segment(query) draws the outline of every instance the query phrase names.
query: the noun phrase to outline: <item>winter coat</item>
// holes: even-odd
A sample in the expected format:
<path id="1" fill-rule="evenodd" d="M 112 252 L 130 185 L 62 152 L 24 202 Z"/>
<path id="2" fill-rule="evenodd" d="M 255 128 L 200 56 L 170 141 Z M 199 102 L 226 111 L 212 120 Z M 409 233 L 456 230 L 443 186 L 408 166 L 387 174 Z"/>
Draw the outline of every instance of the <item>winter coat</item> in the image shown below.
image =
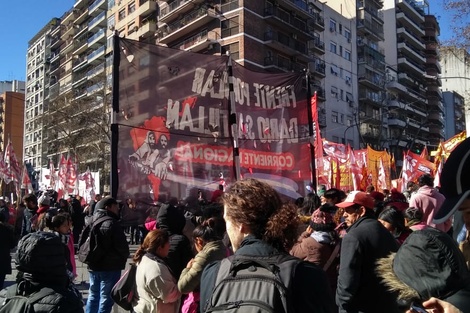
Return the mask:
<path id="1" fill-rule="evenodd" d="M 423 216 L 422 220 L 428 225 L 436 228 L 447 233 L 452 226 L 452 222 L 450 218 L 445 222 L 437 225 L 433 223 L 434 216 L 439 210 L 443 203 L 445 199 L 444 195 L 443 195 L 434 188 L 426 185 L 419 188 L 417 192 L 412 196 L 410 200 L 409 207 L 416 207 L 423 212 Z"/>
<path id="2" fill-rule="evenodd" d="M 193 257 L 192 247 L 189 240 L 182 232 L 186 222 L 186 220 L 182 212 L 174 206 L 167 204 L 161 206 L 157 215 L 157 228 L 166 230 L 170 236 L 170 249 L 166 261 L 175 277 L 178 280 L 182 271 Z"/>
<path id="3" fill-rule="evenodd" d="M 371 217 L 367 216 L 363 216 L 350 226 L 347 233 L 342 240 L 340 256 L 340 267 L 337 286 L 336 301 L 340 313 L 347 312 L 356 312 L 373 313 L 377 312 L 386 313 L 399 312 L 396 302 L 396 295 L 388 292 L 375 272 L 375 262 L 379 259 L 387 256 L 398 249 L 398 243 L 388 230 L 383 227 L 378 221 Z"/>
<path id="4" fill-rule="evenodd" d="M 10 225 L 6 223 L 0 222 L 0 274 L 10 274 L 12 269 L 11 266 L 11 261 L 10 250 L 16 246 L 16 240 L 14 232 L 14 228 Z"/>
<path id="5" fill-rule="evenodd" d="M 37 208 L 32 210 L 33 209 L 26 208 L 24 211 L 20 235 L 20 239 L 21 238 L 30 233 L 36 230 L 35 228 L 34 230 L 34 223 L 36 219 L 36 222 L 38 217 L 37 214 Z"/>
<path id="6" fill-rule="evenodd" d="M 191 268 L 184 268 L 178 281 L 178 288 L 180 292 L 186 294 L 192 291 L 199 291 L 200 287 L 200 283 L 203 270 L 209 264 L 217 260 L 221 260 L 227 256 L 227 249 L 221 240 L 220 240 L 207 243 L 199 253 L 197 253 L 192 264 Z"/>
<path id="7" fill-rule="evenodd" d="M 291 283 L 292 293 L 292 300 L 295 312 L 313 312 L 317 313 L 326 312 L 333 312 L 334 305 L 328 282 L 324 271 L 314 264 L 307 262 L 301 262 L 295 269 Z M 257 256 L 267 256 L 281 253 L 282 252 L 259 239 L 256 239 L 253 235 L 249 235 L 242 240 L 240 247 L 234 254 L 239 255 L 248 256 L 252 255 Z M 211 293 L 215 286 L 216 277 L 220 266 L 220 261 L 217 261 L 205 267 L 202 275 L 201 286 L 205 286 L 201 290 L 201 298 L 200 296 L 201 309 L 203 309 L 205 304 L 210 300 Z"/>
<path id="8" fill-rule="evenodd" d="M 119 271 L 125 268 L 126 262 L 129 255 L 129 246 L 124 231 L 118 221 L 118 216 L 111 212 L 103 209 L 97 209 L 93 218 L 93 222 L 106 215 L 112 219 L 106 220 L 96 227 L 94 231 L 97 235 L 97 248 L 100 252 L 102 256 L 94 263 L 88 265 L 89 270 L 96 271 Z"/>
<path id="9" fill-rule="evenodd" d="M 55 286 L 46 286 L 54 290 L 54 292 L 44 297 L 34 304 L 34 312 L 39 313 L 83 313 L 83 303 L 80 295 L 77 290 L 62 288 Z M 0 309 L 5 299 L 8 298 L 7 294 L 9 289 L 18 289 L 18 283 L 0 291 Z M 42 285 L 36 284 L 31 284 L 31 290 L 25 294 L 33 295 L 41 289 Z"/>
<path id="10" fill-rule="evenodd" d="M 173 276 L 164 261 L 153 255 L 148 254 L 143 256 L 137 267 L 136 278 L 138 300 L 133 305 L 133 310 L 137 313 L 177 313 L 179 309 L 181 294 L 178 290 L 175 278 Z"/>

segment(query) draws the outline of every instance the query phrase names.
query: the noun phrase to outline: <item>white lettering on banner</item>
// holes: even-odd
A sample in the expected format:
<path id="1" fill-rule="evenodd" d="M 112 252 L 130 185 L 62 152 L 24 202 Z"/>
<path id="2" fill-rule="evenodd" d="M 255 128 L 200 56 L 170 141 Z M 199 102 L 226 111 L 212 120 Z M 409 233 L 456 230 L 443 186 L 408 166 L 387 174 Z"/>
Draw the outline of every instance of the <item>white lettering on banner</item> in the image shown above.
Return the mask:
<path id="1" fill-rule="evenodd" d="M 289 126 L 288 126 L 285 118 L 277 119 L 273 119 L 258 117 L 257 123 L 259 134 L 260 141 L 264 143 L 269 142 L 278 141 L 279 143 L 283 143 L 284 139 L 287 139 L 287 143 L 298 143 L 298 127 L 297 118 L 291 118 L 289 121 Z"/>
<path id="2" fill-rule="evenodd" d="M 428 174 L 431 174 L 431 169 L 421 164 L 418 165 L 418 170 Z"/>
<path id="3" fill-rule="evenodd" d="M 241 126 L 240 129 L 239 136 L 240 138 L 251 139 L 255 139 L 255 134 L 253 131 L 253 119 L 250 115 L 246 115 L 245 118 L 241 112 L 239 115 L 239 121 Z"/>
<path id="4" fill-rule="evenodd" d="M 253 94 L 256 100 L 254 106 L 270 109 L 276 109 L 288 107 L 296 108 L 296 99 L 294 85 L 280 86 L 275 87 L 257 83 L 253 83 L 254 90 Z M 194 73 L 191 91 L 204 97 L 208 97 L 215 99 L 229 98 L 228 83 L 228 79 L 226 71 L 218 73 L 211 69 L 208 74 L 205 68 L 197 68 Z M 250 84 L 242 81 L 240 78 L 234 77 L 233 83 L 233 87 L 235 98 L 235 102 L 241 105 L 250 106 Z"/>
<path id="5" fill-rule="evenodd" d="M 233 152 L 230 150 L 222 147 L 220 148 L 202 145 L 192 145 L 188 143 L 188 144 L 181 145 L 176 149 L 175 154 L 176 158 L 183 160 L 187 160 L 196 161 L 196 160 L 213 162 L 219 164 L 228 164 L 233 161 Z"/>
<path id="6" fill-rule="evenodd" d="M 241 156 L 242 165 L 243 164 L 246 166 L 256 166 L 274 168 L 292 168 L 294 163 L 293 156 L 289 154 L 274 155 L 272 154 L 263 154 L 243 152 L 242 151 Z"/>

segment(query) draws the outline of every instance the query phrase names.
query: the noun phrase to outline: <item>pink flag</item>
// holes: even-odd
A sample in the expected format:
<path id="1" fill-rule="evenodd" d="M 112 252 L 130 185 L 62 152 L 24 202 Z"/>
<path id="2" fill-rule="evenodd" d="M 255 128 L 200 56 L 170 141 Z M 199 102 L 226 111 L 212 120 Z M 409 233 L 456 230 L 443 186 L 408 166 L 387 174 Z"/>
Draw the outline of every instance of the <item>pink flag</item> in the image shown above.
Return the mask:
<path id="1" fill-rule="evenodd" d="M 49 163 L 50 173 L 50 188 L 53 188 L 51 189 L 56 190 L 56 186 L 57 178 L 55 171 L 55 170 L 54 164 L 51 158 Z"/>
<path id="2" fill-rule="evenodd" d="M 58 189 L 63 189 L 65 190 L 67 182 L 67 168 L 68 162 L 64 155 L 62 153 L 61 156 L 58 169 L 58 179 L 61 184 Z"/>
<path id="3" fill-rule="evenodd" d="M 70 156 L 67 160 L 67 165 L 66 170 L 67 168 L 66 182 L 65 186 L 66 186 L 65 190 L 66 190 L 70 193 L 74 192 L 77 188 L 77 186 L 76 186 L 78 182 L 77 177 L 77 164 Z"/>
<path id="4" fill-rule="evenodd" d="M 20 183 L 21 175 L 21 170 L 17 159 L 12 145 L 10 140 L 9 140 L 5 151 L 4 162 L 5 165 L 4 178 L 5 183 L 8 184 L 11 182 Z"/>
<path id="5" fill-rule="evenodd" d="M 355 156 L 352 148 L 351 148 L 348 143 L 348 150 L 350 166 L 350 170 L 352 178 L 353 186 L 353 190 L 358 190 L 360 189 L 361 175 L 361 169 L 360 165 L 356 162 Z"/>

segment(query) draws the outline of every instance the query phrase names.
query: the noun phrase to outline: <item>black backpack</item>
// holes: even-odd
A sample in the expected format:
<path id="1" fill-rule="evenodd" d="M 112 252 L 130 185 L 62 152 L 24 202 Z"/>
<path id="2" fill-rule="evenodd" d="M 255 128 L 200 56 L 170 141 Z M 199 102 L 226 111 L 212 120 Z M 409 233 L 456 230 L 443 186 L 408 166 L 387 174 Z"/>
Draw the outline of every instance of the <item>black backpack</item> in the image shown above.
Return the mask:
<path id="1" fill-rule="evenodd" d="M 291 282 L 297 265 L 303 261 L 292 256 L 285 254 L 279 254 L 265 257 L 253 256 L 244 256 L 234 255 L 222 260 L 217 275 L 214 288 L 211 297 L 204 306 L 204 312 L 244 312 L 257 313 L 266 312 L 287 313 L 294 312 L 293 307 L 291 291 Z"/>
<path id="2" fill-rule="evenodd" d="M 131 263 L 129 268 L 124 272 L 119 280 L 113 287 L 111 291 L 111 297 L 117 305 L 128 311 L 132 310 L 132 304 L 137 297 L 136 290 L 136 276 L 137 266 L 135 263 Z"/>
<path id="3" fill-rule="evenodd" d="M 99 257 L 97 251 L 96 236 L 94 232 L 95 227 L 99 226 L 103 222 L 107 220 L 111 220 L 112 218 L 108 216 L 104 216 L 97 219 L 90 224 L 85 226 L 80 236 L 78 244 L 78 258 L 82 263 L 89 264 L 93 264 Z"/>
<path id="4" fill-rule="evenodd" d="M 17 287 L 18 286 L 14 285 L 7 288 L 6 297 L 3 303 L 0 303 L 0 313 L 35 313 L 34 304 L 36 303 L 45 297 L 56 293 L 53 289 L 45 287 L 34 293 L 27 295 L 26 294 L 22 295 L 17 293 Z"/>

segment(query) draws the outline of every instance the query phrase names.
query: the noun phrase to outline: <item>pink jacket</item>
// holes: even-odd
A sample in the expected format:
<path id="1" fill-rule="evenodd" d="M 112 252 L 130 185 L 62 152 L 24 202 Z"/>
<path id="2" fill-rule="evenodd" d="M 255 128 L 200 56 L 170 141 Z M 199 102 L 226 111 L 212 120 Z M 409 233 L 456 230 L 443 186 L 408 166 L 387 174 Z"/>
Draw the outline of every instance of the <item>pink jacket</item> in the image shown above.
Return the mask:
<path id="1" fill-rule="evenodd" d="M 419 188 L 417 192 L 412 196 L 410 200 L 409 207 L 416 207 L 423 212 L 423 222 L 430 226 L 438 229 L 445 232 L 449 231 L 452 225 L 451 219 L 449 219 L 445 222 L 437 225 L 433 223 L 433 218 L 443 204 L 445 197 L 435 189 L 426 185 Z"/>

